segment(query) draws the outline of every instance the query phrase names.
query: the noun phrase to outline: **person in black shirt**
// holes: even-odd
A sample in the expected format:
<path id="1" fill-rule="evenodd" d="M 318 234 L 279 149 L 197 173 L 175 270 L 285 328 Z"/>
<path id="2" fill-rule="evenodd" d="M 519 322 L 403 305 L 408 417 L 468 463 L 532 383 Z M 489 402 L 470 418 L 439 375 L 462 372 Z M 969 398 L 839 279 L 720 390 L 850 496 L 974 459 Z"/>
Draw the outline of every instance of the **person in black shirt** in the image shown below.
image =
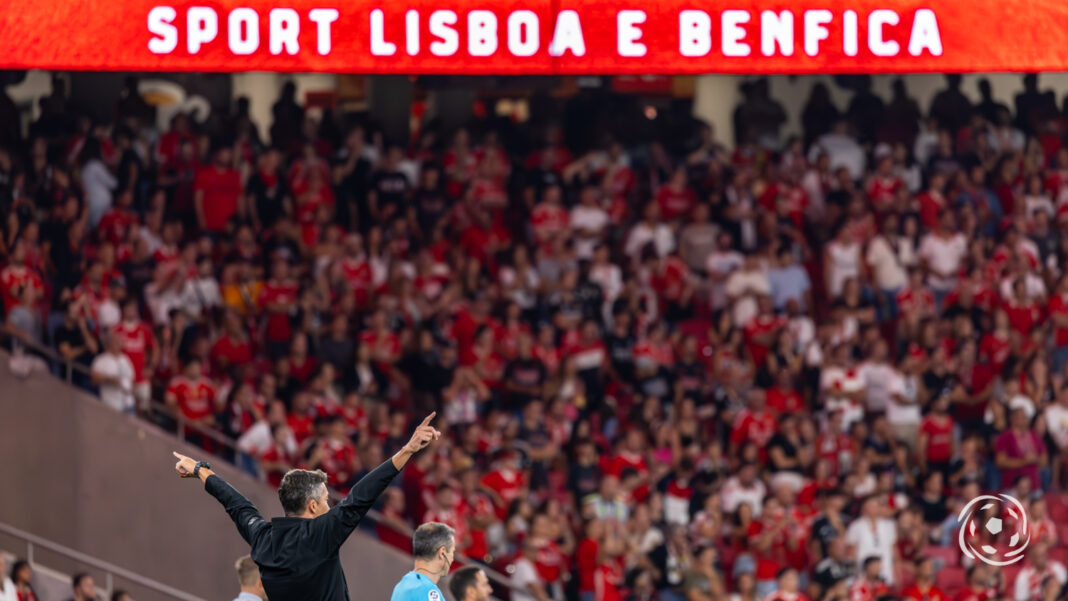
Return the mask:
<path id="1" fill-rule="evenodd" d="M 846 543 L 843 537 L 837 537 L 830 540 L 827 546 L 827 555 L 815 567 L 813 573 L 813 583 L 819 587 L 821 592 L 826 591 L 839 582 L 852 578 L 856 570 L 855 563 L 848 558 Z"/>
<path id="2" fill-rule="evenodd" d="M 395 217 L 402 217 L 406 214 L 410 189 L 410 184 L 406 176 L 398 169 L 403 156 L 402 150 L 398 147 L 391 147 L 388 152 L 384 163 L 381 169 L 372 175 L 368 199 L 370 214 L 373 220 L 372 224 L 360 224 L 365 228 L 375 223 L 384 223 Z"/>
<path id="3" fill-rule="evenodd" d="M 813 544 L 819 547 L 817 555 L 830 554 L 832 541 L 844 537 L 847 527 L 846 518 L 843 512 L 846 504 L 846 497 L 839 489 L 830 489 L 819 493 L 819 500 L 823 506 L 823 510 L 814 521 L 811 528 Z"/>
<path id="4" fill-rule="evenodd" d="M 514 409 L 519 409 L 534 399 L 541 398 L 543 386 L 547 378 L 547 371 L 543 363 L 532 355 L 532 340 L 528 334 L 523 334 L 519 336 L 518 349 L 518 357 L 510 362 L 505 368 L 504 383 L 510 405 Z"/>
<path id="5" fill-rule="evenodd" d="M 634 383 L 635 370 L 633 349 L 636 343 L 636 339 L 631 330 L 630 312 L 622 311 L 614 314 L 612 330 L 603 338 L 609 355 L 610 364 L 616 378 L 630 384 Z"/>
<path id="6" fill-rule="evenodd" d="M 423 241 L 430 241 L 433 232 L 449 210 L 450 204 L 441 185 L 441 171 L 439 165 L 427 163 L 423 165 L 420 175 L 420 181 L 419 186 L 415 192 L 413 202 L 417 217 L 417 222 Z"/>
<path id="7" fill-rule="evenodd" d="M 142 207 L 144 199 L 142 195 L 142 182 L 145 170 L 144 163 L 133 147 L 133 133 L 125 127 L 120 127 L 114 134 L 117 150 L 120 154 L 120 159 L 116 175 L 118 186 L 116 196 L 119 192 L 128 191 L 134 195 L 136 206 Z"/>
<path id="8" fill-rule="evenodd" d="M 894 443 L 885 415 L 879 415 L 874 418 L 871 428 L 871 433 L 864 443 L 864 452 L 869 461 L 873 471 L 886 471 L 894 468 L 894 457 L 893 453 Z"/>
<path id="9" fill-rule="evenodd" d="M 87 369 L 99 350 L 99 344 L 90 330 L 87 318 L 87 308 L 84 301 L 70 303 L 65 314 L 63 323 L 54 330 L 53 339 L 56 348 L 64 360 L 71 361 L 78 365 Z M 80 386 L 88 387 L 88 379 L 83 372 L 76 371 L 73 376 L 76 383 Z"/>
<path id="10" fill-rule="evenodd" d="M 924 522 L 929 527 L 941 525 L 946 519 L 949 513 L 947 506 L 947 500 L 944 494 L 943 487 L 944 479 L 941 471 L 932 471 L 925 479 L 922 492 L 915 499 L 916 506 L 922 511 Z"/>
<path id="11" fill-rule="evenodd" d="M 280 172 L 281 154 L 277 149 L 271 148 L 258 158 L 256 171 L 249 177 L 246 187 L 247 194 L 252 200 L 251 206 L 259 229 L 268 229 L 272 227 L 283 217 L 293 210 L 288 205 L 287 190 L 285 184 L 285 180 Z"/>
<path id="12" fill-rule="evenodd" d="M 781 415 L 779 419 L 779 430 L 771 439 L 768 445 L 768 452 L 773 470 L 778 474 L 793 474 L 799 483 L 802 470 L 806 467 L 804 459 L 800 454 L 801 442 L 796 416 L 787 413 Z"/>
<path id="13" fill-rule="evenodd" d="M 368 229 L 373 222 L 368 205 L 368 190 L 373 164 L 364 156 L 365 144 L 365 131 L 361 128 L 357 128 L 350 132 L 344 145 L 338 153 L 335 171 L 335 180 L 338 184 L 340 193 L 338 207 L 337 222 L 347 228 L 352 228 L 353 220 L 363 228 Z M 350 203 L 355 206 L 355 214 L 351 210 Z"/>
<path id="14" fill-rule="evenodd" d="M 599 487 L 601 474 L 598 464 L 598 454 L 596 446 L 591 439 L 581 439 L 574 444 L 573 455 L 576 459 L 568 474 L 567 487 L 573 498 L 575 503 L 581 506 L 585 498 L 596 493 Z"/>
<path id="15" fill-rule="evenodd" d="M 330 509 L 326 475 L 323 471 L 291 470 L 285 475 L 279 488 L 279 497 L 286 516 L 266 521 L 255 506 L 211 470 L 210 465 L 174 452 L 177 459 L 175 470 L 181 478 L 198 478 L 205 484 L 205 490 L 223 505 L 242 537 L 251 547 L 251 557 L 259 567 L 264 588 L 272 601 L 347 601 L 349 596 L 339 557 L 340 548 L 381 494 L 412 457 L 440 437 L 440 432 L 430 425 L 436 414 L 431 412 L 419 425 L 406 445 L 390 459 L 358 481 L 344 500 Z"/>

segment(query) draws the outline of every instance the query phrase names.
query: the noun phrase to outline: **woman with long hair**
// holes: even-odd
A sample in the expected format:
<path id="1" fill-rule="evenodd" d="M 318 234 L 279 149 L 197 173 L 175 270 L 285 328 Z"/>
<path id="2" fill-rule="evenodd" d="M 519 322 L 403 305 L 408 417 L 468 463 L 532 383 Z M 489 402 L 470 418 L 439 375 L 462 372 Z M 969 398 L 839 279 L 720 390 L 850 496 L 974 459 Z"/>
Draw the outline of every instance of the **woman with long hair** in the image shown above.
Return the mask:
<path id="1" fill-rule="evenodd" d="M 38 598 L 31 583 L 33 574 L 32 568 L 28 562 L 24 560 L 17 560 L 12 567 L 10 577 L 14 584 L 16 593 L 19 601 L 37 601 Z"/>

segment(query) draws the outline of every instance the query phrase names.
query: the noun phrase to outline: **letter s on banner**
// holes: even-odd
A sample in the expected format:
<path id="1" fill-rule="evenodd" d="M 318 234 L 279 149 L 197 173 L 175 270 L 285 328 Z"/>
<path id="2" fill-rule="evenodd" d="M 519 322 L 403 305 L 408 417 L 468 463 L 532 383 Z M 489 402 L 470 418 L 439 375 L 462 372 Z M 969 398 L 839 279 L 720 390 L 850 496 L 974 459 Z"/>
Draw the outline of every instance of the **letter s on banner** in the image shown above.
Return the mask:
<path id="1" fill-rule="evenodd" d="M 148 49 L 155 54 L 169 54 L 177 48 L 178 42 L 178 30 L 173 24 L 177 16 L 176 10 L 170 6 L 157 6 L 150 10 L 147 17 L 147 25 L 149 32 L 155 36 L 148 41 Z"/>

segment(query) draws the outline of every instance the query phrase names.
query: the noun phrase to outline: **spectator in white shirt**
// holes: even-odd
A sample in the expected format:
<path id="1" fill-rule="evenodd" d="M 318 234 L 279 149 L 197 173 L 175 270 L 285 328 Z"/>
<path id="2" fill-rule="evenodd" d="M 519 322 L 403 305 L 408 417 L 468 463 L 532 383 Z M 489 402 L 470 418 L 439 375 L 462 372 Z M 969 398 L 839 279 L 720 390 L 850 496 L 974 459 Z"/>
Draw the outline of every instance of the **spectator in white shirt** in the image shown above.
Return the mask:
<path id="1" fill-rule="evenodd" d="M 940 307 L 945 296 L 956 287 L 961 264 L 968 251 L 968 245 L 966 237 L 956 230 L 953 212 L 945 209 L 940 216 L 938 229 L 925 235 L 921 242 L 918 255 L 928 271 L 927 281 L 935 297 L 936 306 Z"/>
<path id="2" fill-rule="evenodd" d="M 861 365 L 858 370 L 860 377 L 864 382 L 866 390 L 866 406 L 868 411 L 880 412 L 888 409 L 891 399 L 895 380 L 900 378 L 899 372 L 888 360 L 889 353 L 887 343 L 880 338 L 873 347 L 870 358 Z"/>
<path id="3" fill-rule="evenodd" d="M 546 588 L 538 574 L 535 562 L 538 552 L 537 546 L 529 536 L 523 539 L 521 554 L 512 566 L 515 570 L 511 573 L 513 586 L 512 595 L 512 601 L 549 601 L 550 597 L 547 592 Z"/>
<path id="4" fill-rule="evenodd" d="M 668 256 L 675 248 L 675 236 L 671 228 L 660 220 L 660 212 L 659 205 L 653 201 L 646 205 L 643 214 L 644 219 L 632 228 L 625 242 L 624 251 L 636 264 L 640 262 L 642 252 L 646 245 L 652 243 L 655 250 L 660 257 Z"/>
<path id="5" fill-rule="evenodd" d="M 718 237 L 716 250 L 709 254 L 704 264 L 704 269 L 709 280 L 709 300 L 711 308 L 715 311 L 724 308 L 727 303 L 727 297 L 725 289 L 725 283 L 731 273 L 742 266 L 745 260 L 745 256 L 732 248 L 732 235 L 726 232 L 721 232 Z"/>
<path id="6" fill-rule="evenodd" d="M 222 305 L 222 300 L 219 285 L 214 276 L 214 266 L 210 258 L 204 257 L 198 263 L 196 276 L 186 281 L 180 295 L 182 308 L 194 319 L 199 319 L 204 311 L 209 311 Z"/>
<path id="7" fill-rule="evenodd" d="M 820 137 L 810 149 L 808 157 L 810 162 L 815 163 L 821 154 L 827 154 L 830 160 L 830 167 L 833 172 L 844 166 L 848 170 L 853 180 L 860 180 L 864 175 L 866 162 L 866 158 L 864 150 L 849 132 L 849 125 L 847 121 L 843 120 L 836 124 L 833 131 Z"/>
<path id="8" fill-rule="evenodd" d="M 1042 302 L 1047 298 L 1047 289 L 1043 278 L 1032 271 L 1023 257 L 1018 255 L 1012 259 L 1012 271 L 1000 281 L 999 292 L 1005 302 L 1015 299 L 1014 288 L 1018 280 L 1023 282 L 1027 300 Z"/>
<path id="9" fill-rule="evenodd" d="M 104 352 L 95 358 L 91 365 L 91 378 L 94 384 L 99 387 L 101 401 L 106 405 L 117 411 L 134 414 L 135 402 L 133 391 L 135 372 L 131 361 L 123 352 L 121 339 L 115 332 L 108 332 L 106 339 Z"/>
<path id="10" fill-rule="evenodd" d="M 897 534 L 895 522 L 882 516 L 881 499 L 876 496 L 870 496 L 863 503 L 860 516 L 849 525 L 846 534 L 846 541 L 852 550 L 859 572 L 862 568 L 864 560 L 869 557 L 878 557 L 881 561 L 881 576 L 888 585 L 894 584 L 896 545 Z"/>
<path id="11" fill-rule="evenodd" d="M 699 271 L 705 268 L 707 259 L 717 250 L 719 228 L 714 224 L 710 222 L 710 209 L 707 203 L 699 203 L 693 208 L 692 217 L 689 223 L 681 228 L 679 239 L 680 256 L 690 269 L 694 271 Z"/>
<path id="12" fill-rule="evenodd" d="M 883 303 L 889 308 L 888 317 L 892 319 L 897 316 L 896 295 L 907 283 L 907 269 L 915 263 L 915 251 L 912 238 L 899 234 L 899 224 L 897 216 L 890 214 L 884 219 L 882 233 L 869 242 L 865 255 L 865 261 L 871 269 L 875 285 L 882 297 Z"/>
<path id="13" fill-rule="evenodd" d="M 1032 543 L 1027 552 L 1027 563 L 1016 578 L 1014 596 L 1015 601 L 1027 601 L 1040 598 L 1043 582 L 1049 577 L 1055 578 L 1062 586 L 1068 577 L 1065 566 L 1059 562 L 1049 558 L 1049 545 L 1042 541 Z"/>
<path id="14" fill-rule="evenodd" d="M 743 328 L 753 318 L 758 314 L 757 298 L 761 296 L 770 295 L 771 291 L 770 282 L 760 257 L 755 255 L 746 255 L 743 267 L 732 272 L 726 281 L 725 290 L 731 310 L 732 319 L 735 327 Z"/>
<path id="15" fill-rule="evenodd" d="M 604 229 L 609 223 L 609 217 L 606 211 L 600 206 L 597 187 L 587 186 L 582 189 L 580 197 L 580 203 L 571 210 L 570 219 L 570 226 L 575 236 L 575 250 L 578 258 L 588 260 L 592 258 L 596 247 L 603 239 Z"/>
<path id="16" fill-rule="evenodd" d="M 858 278 L 861 274 L 861 247 L 854 236 L 852 229 L 847 225 L 840 227 L 834 239 L 826 245 L 824 253 L 824 272 L 827 282 L 828 292 L 831 298 L 837 298 L 842 292 L 845 282 L 850 278 Z"/>
<path id="17" fill-rule="evenodd" d="M 906 356 L 902 364 L 902 371 L 897 373 L 890 383 L 889 390 L 889 399 L 887 407 L 887 420 L 896 439 L 903 442 L 911 449 L 915 448 L 918 432 L 922 419 L 920 404 L 920 382 L 917 359 L 910 354 Z"/>
<path id="18" fill-rule="evenodd" d="M 8 573 L 5 555 L 0 554 L 0 601 L 19 601 L 19 596 L 12 580 L 8 577 Z"/>
<path id="19" fill-rule="evenodd" d="M 731 514 L 735 513 L 741 504 L 749 504 L 755 517 L 759 517 L 767 491 L 765 486 L 761 480 L 757 478 L 757 469 L 754 464 L 749 463 L 742 466 L 737 474 L 727 480 L 721 493 L 722 508 L 725 513 Z"/>

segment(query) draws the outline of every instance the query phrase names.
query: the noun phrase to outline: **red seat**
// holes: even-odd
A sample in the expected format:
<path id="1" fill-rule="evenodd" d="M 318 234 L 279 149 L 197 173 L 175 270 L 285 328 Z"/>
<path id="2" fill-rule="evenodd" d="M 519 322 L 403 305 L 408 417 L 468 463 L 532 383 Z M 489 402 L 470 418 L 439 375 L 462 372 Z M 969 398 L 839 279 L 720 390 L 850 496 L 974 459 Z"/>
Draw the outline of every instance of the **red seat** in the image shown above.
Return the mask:
<path id="1" fill-rule="evenodd" d="M 966 572 L 963 568 L 957 567 L 952 567 L 948 568 L 944 568 L 937 573 L 937 586 L 943 590 L 948 591 L 956 591 L 963 587 L 966 583 Z"/>
<path id="2" fill-rule="evenodd" d="M 1068 522 L 1068 505 L 1059 501 L 1055 502 L 1047 501 L 1047 509 L 1049 513 L 1049 517 L 1057 524 Z"/>
<path id="3" fill-rule="evenodd" d="M 923 551 L 923 555 L 933 558 L 941 560 L 942 568 L 958 567 L 960 563 L 960 552 L 958 548 L 954 547 L 932 546 L 928 546 Z"/>
<path id="4" fill-rule="evenodd" d="M 1068 566 L 1068 548 L 1060 547 L 1056 547 L 1049 550 L 1049 557 L 1054 560 L 1059 562 L 1063 565 Z M 1061 544 L 1063 544 L 1065 540 L 1060 540 Z"/>
<path id="5" fill-rule="evenodd" d="M 1060 492 L 1047 492 L 1044 496 L 1048 506 L 1058 505 L 1068 506 L 1068 493 Z"/>
<path id="6" fill-rule="evenodd" d="M 1004 580 L 1004 589 L 1007 591 L 1013 591 L 1016 579 L 1022 569 L 1021 565 L 1019 563 L 1001 568 Z"/>

